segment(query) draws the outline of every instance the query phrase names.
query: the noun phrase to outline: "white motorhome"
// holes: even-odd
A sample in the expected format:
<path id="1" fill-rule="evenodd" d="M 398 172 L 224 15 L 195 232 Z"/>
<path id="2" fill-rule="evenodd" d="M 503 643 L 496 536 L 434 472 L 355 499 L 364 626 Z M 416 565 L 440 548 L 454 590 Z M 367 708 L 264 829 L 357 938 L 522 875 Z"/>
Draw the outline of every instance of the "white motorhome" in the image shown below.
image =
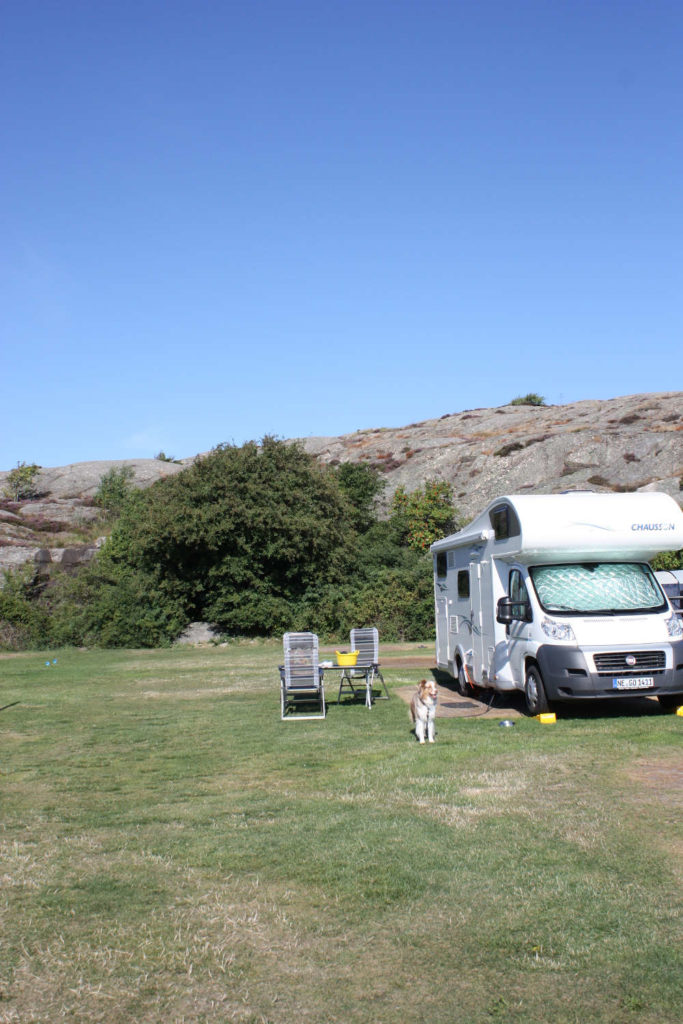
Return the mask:
<path id="1" fill-rule="evenodd" d="M 683 513 L 674 498 L 662 493 L 598 493 L 578 491 L 552 495 L 509 495 L 496 499 L 464 529 L 431 545 L 434 564 L 437 666 L 456 678 L 462 694 L 474 686 L 501 691 L 524 690 L 529 711 L 534 715 L 547 710 L 550 702 L 653 693 L 667 709 L 683 703 L 683 626 L 647 563 L 658 553 L 683 548 Z"/>

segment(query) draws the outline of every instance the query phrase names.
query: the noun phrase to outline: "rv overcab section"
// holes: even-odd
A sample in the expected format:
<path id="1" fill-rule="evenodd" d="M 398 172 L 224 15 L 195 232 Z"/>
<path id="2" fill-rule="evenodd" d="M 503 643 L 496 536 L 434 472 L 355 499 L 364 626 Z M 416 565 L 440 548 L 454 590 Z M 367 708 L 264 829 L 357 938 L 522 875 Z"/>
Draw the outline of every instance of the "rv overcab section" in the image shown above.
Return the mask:
<path id="1" fill-rule="evenodd" d="M 495 500 L 464 529 L 433 544 L 437 665 L 457 678 L 464 693 L 470 684 L 500 690 L 524 690 L 530 712 L 546 709 L 549 702 L 615 697 L 636 693 L 656 695 L 664 707 L 683 702 L 683 626 L 648 563 L 658 553 L 683 547 L 683 513 L 673 498 L 661 493 L 606 494 L 573 492 L 557 495 L 509 495 Z"/>

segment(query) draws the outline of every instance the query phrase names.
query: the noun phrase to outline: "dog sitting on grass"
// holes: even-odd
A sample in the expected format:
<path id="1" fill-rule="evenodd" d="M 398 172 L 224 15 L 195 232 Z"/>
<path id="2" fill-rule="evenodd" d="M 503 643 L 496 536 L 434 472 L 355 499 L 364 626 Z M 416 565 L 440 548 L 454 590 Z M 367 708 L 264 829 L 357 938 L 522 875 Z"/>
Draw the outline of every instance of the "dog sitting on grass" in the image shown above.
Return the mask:
<path id="1" fill-rule="evenodd" d="M 423 679 L 418 684 L 417 690 L 411 699 L 410 708 L 411 717 L 415 727 L 415 735 L 420 743 L 425 743 L 425 729 L 430 743 L 435 741 L 435 720 L 438 692 L 435 681 Z"/>

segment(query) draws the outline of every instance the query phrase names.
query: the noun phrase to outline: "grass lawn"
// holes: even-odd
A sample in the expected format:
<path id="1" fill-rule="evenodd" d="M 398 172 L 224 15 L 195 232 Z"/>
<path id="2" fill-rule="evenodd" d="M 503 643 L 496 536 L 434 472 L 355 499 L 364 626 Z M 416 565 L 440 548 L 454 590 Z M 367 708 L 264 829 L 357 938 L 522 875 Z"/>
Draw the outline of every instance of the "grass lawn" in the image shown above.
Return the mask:
<path id="1" fill-rule="evenodd" d="M 279 722 L 278 643 L 261 641 L 222 648 L 100 652 L 65 651 L 0 656 L 0 794 L 0 1023 L 215 1024 L 232 1021 L 266 1024 L 380 1024 L 509 1022 L 566 1024 L 677 1023 L 683 1015 L 680 945 L 682 718 L 661 714 L 574 712 L 547 726 L 523 717 L 509 730 L 489 718 L 437 720 L 437 744 L 419 746 L 411 733 L 407 707 L 396 695 L 368 710 L 361 703 L 337 705 L 334 686 L 326 721 Z M 425 671 L 400 666 L 399 656 L 431 654 L 415 645 L 398 645 L 381 651 L 389 691 L 417 681 Z"/>

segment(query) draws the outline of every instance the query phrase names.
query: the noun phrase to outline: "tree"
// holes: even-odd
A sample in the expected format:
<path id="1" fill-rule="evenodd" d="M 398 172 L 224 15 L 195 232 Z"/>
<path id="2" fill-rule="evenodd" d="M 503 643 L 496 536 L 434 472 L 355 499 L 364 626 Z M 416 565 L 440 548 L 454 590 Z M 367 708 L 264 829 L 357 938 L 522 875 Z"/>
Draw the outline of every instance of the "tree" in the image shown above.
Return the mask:
<path id="1" fill-rule="evenodd" d="M 375 469 L 363 463 L 353 463 L 347 462 L 340 465 L 337 471 L 337 477 L 340 488 L 351 504 L 352 510 L 352 517 L 355 528 L 360 532 L 366 532 L 376 520 L 376 506 L 377 500 L 385 489 L 386 483 Z"/>
<path id="2" fill-rule="evenodd" d="M 397 488 L 392 500 L 390 511 L 390 517 L 402 533 L 405 543 L 414 550 L 427 551 L 434 541 L 452 532 L 457 528 L 459 521 L 458 513 L 453 503 L 452 489 L 446 481 L 427 480 L 424 487 L 408 492 L 402 487 Z"/>
<path id="3" fill-rule="evenodd" d="M 17 462 L 17 466 L 7 474 L 5 486 L 5 495 L 15 501 L 28 500 L 37 497 L 36 478 L 41 467 L 35 464 L 30 464 L 23 461 Z"/>
<path id="4" fill-rule="evenodd" d="M 34 642 L 39 635 L 52 645 L 157 646 L 172 642 L 191 620 L 206 620 L 230 635 L 277 635 L 287 630 L 311 630 L 323 637 L 347 639 L 351 626 L 377 625 L 384 639 L 426 639 L 434 632 L 431 563 L 424 551 L 432 539 L 455 527 L 455 514 L 448 485 L 434 481 L 414 493 L 397 492 L 389 519 L 378 519 L 374 505 L 384 485 L 373 470 L 357 465 L 336 468 L 322 466 L 300 446 L 267 437 L 260 444 L 222 445 L 190 467 L 143 490 L 132 487 L 128 473 L 119 470 L 104 476 L 99 499 L 120 511 L 108 539 L 95 558 L 74 576 L 57 572 L 43 589 L 32 590 L 25 580 L 5 601 L 9 643 Z"/>
<path id="5" fill-rule="evenodd" d="M 252 441 L 242 446 L 221 445 L 185 471 L 157 482 L 145 492 L 136 492 L 124 508 L 100 559 L 101 568 L 114 575 L 126 571 L 140 574 L 160 605 L 169 609 L 169 623 L 176 620 L 176 609 L 183 608 L 187 621 L 204 618 L 229 633 L 270 634 L 291 627 L 292 606 L 304 595 L 309 587 L 343 576 L 353 529 L 350 506 L 339 488 L 334 472 L 318 465 L 301 447 L 266 437 L 259 446 Z"/>
<path id="6" fill-rule="evenodd" d="M 102 476 L 94 498 L 95 503 L 104 510 L 108 518 L 115 518 L 119 516 L 130 499 L 134 489 L 133 485 L 134 473 L 133 467 L 126 465 L 119 467 L 114 467 Z"/>

